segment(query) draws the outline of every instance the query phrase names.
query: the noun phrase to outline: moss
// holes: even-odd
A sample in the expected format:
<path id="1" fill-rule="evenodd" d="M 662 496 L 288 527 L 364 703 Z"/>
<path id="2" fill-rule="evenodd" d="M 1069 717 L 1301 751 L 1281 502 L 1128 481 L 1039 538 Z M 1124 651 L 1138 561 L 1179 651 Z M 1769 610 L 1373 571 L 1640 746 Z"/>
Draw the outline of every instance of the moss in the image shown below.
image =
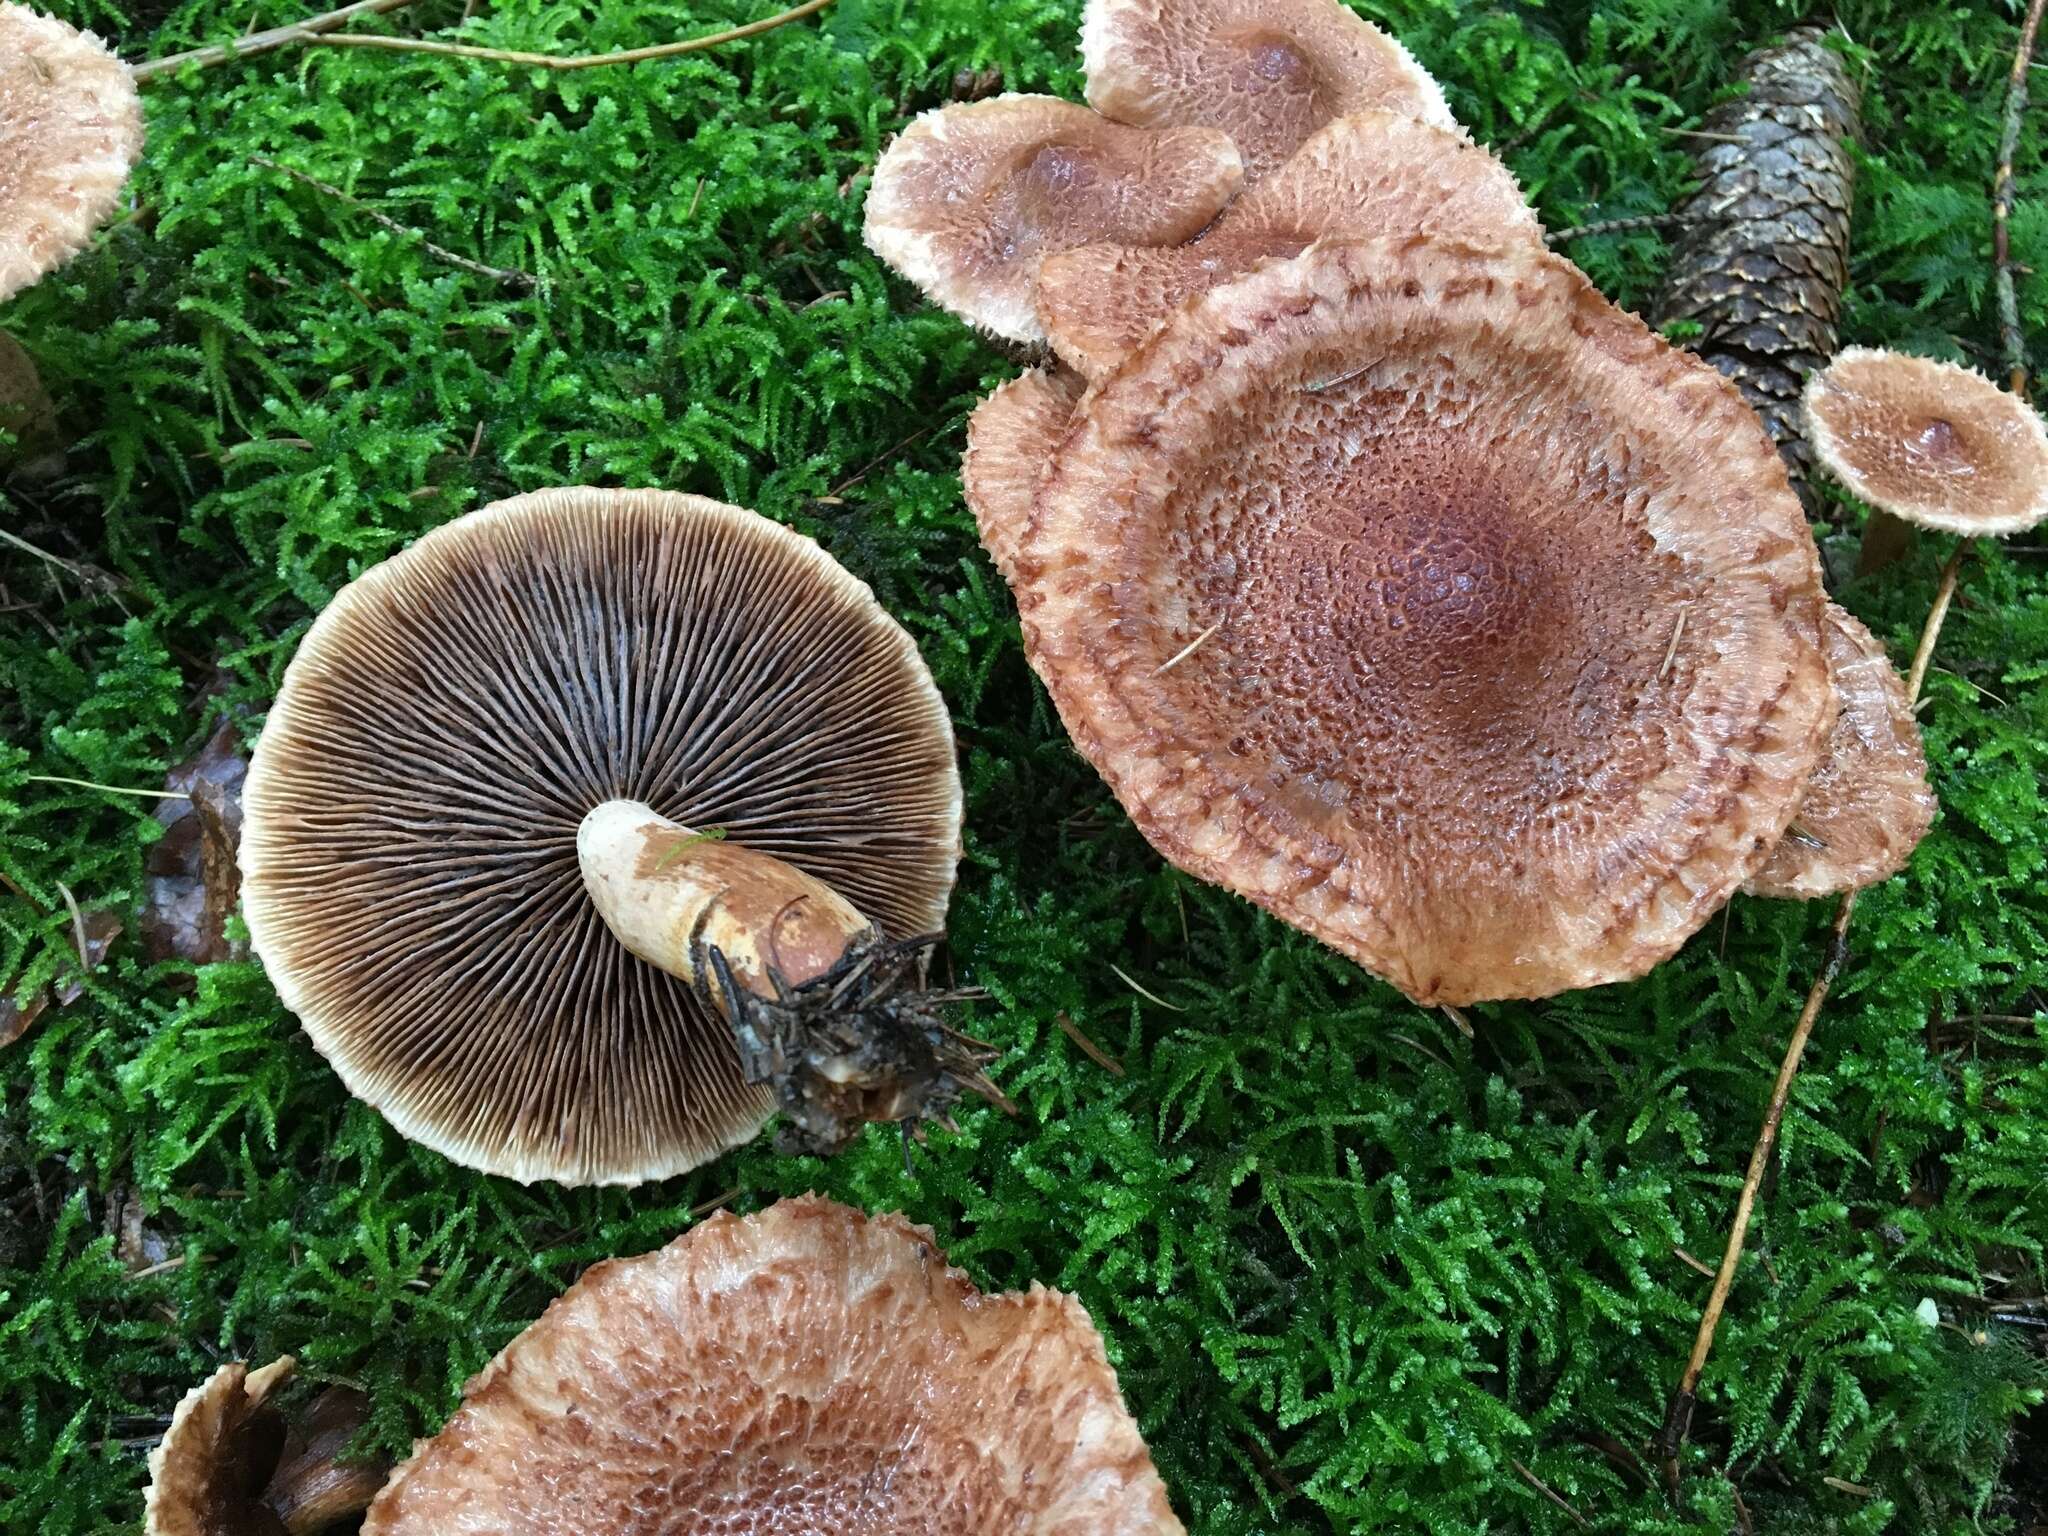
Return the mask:
<path id="1" fill-rule="evenodd" d="M 998 1044 L 1016 1120 L 977 1105 L 904 1167 L 898 1139 L 877 1131 L 830 1165 L 751 1148 L 686 1179 L 628 1193 L 523 1189 L 449 1167 L 347 1100 L 251 964 L 149 965 L 131 926 L 83 994 L 0 1054 L 0 1393 L 16 1423 L 0 1447 L 0 1527 L 61 1535 L 133 1524 L 147 1440 L 216 1358 L 298 1352 L 311 1375 L 364 1384 L 387 1448 L 440 1421 L 471 1373 L 594 1258 L 657 1246 L 728 1190 L 745 1206 L 809 1188 L 931 1222 L 979 1282 L 1072 1287 L 1095 1314 L 1193 1531 L 1572 1530 L 1540 1482 L 1606 1532 L 1731 1528 L 1737 1488 L 1758 1530 L 1962 1531 L 1984 1505 L 2014 1414 L 2044 1391 L 2040 1358 L 1984 1298 L 2042 1294 L 2048 1227 L 2048 889 L 2041 840 L 2048 711 L 2048 571 L 2037 552 L 1984 553 L 1945 638 L 1924 721 L 1944 814 L 1909 871 L 1864 901 L 1847 972 L 1792 1099 L 1782 1160 L 1717 1346 L 1679 1498 L 1650 1487 L 1638 1459 L 1688 1347 L 1712 1258 L 1826 914 L 1749 899 L 1641 984 L 1477 1014 L 1473 1042 L 1304 939 L 1161 867 L 1072 752 L 1022 663 L 1013 608 L 973 542 L 955 479 L 966 411 L 1010 366 L 884 273 L 857 238 L 866 167 L 905 114 L 941 100 L 955 70 L 1000 65 L 1011 88 L 1078 90 L 1069 0 L 841 0 L 818 21 L 668 65 L 564 75 L 368 51 L 303 50 L 154 85 L 136 210 L 87 256 L 0 315 L 40 360 L 74 434 L 69 478 L 7 491 L 0 524 L 111 579 L 81 578 L 0 547 L 0 975 L 33 988 L 68 965 L 67 888 L 86 909 L 133 909 L 154 827 L 147 802 L 25 781 L 29 771 L 148 786 L 200 741 L 223 702 L 254 728 L 309 617 L 350 575 L 469 506 L 567 480 L 661 485 L 743 501 L 816 534 L 912 626 L 956 712 L 972 800 L 954 963 L 992 994 L 967 1027 Z M 1553 226 L 1663 209 L 1687 183 L 1684 126 L 1716 98 L 1742 48 L 1799 18 L 1762 1 L 1568 0 L 1558 7 L 1400 0 L 1372 6 L 1447 83 L 1455 110 L 1507 156 Z M 2003 7 L 1853 0 L 1841 12 L 1872 81 L 1849 336 L 1988 360 L 1989 165 L 2014 26 Z M 635 45 L 745 18 L 741 0 L 502 0 L 466 24 L 472 41 L 571 52 Z M 126 22 L 105 0 L 58 7 L 154 53 L 289 18 L 295 7 L 196 0 Z M 1844 597 L 1902 651 L 1932 592 L 1939 540 Z M 535 275 L 532 290 L 464 271 L 253 157 L 300 168 L 479 262 Z M 1574 248 L 1610 293 L 1641 302 L 1662 266 L 1655 235 Z M 132 1277 L 105 1227 L 130 1189 L 179 1264 Z M 2048 183 L 2031 137 L 2021 166 L 2018 259 L 2048 265 Z M 463 8 L 426 0 L 374 27 L 447 27 Z M 1062 1016 L 1123 1062 L 1115 1077 L 1061 1032 Z M 2047 286 L 2027 281 L 2024 320 L 2039 335 Z"/>

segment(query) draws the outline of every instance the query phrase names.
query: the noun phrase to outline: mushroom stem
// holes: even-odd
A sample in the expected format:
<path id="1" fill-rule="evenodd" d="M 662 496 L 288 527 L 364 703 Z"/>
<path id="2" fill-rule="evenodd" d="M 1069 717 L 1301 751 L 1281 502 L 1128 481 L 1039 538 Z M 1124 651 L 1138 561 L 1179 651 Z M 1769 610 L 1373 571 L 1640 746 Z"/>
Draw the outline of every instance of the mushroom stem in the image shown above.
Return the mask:
<path id="1" fill-rule="evenodd" d="M 790 1123 L 779 1143 L 787 1150 L 823 1154 L 840 1150 L 869 1122 L 949 1121 L 948 1110 L 967 1089 L 1010 1108 L 984 1072 L 995 1052 L 947 1025 L 939 1007 L 974 994 L 921 991 L 924 956 L 936 935 L 893 943 L 829 885 L 768 854 L 675 823 L 641 802 L 613 799 L 588 812 L 578 832 L 578 854 L 586 890 L 613 935 L 637 957 L 682 979 L 731 1026 L 746 1081 L 771 1084 Z"/>
<path id="2" fill-rule="evenodd" d="M 715 977 L 711 954 L 716 950 L 736 982 L 765 999 L 777 998 L 776 975 L 786 987 L 801 986 L 835 967 L 855 940 L 873 933 L 873 925 L 831 887 L 775 857 L 678 824 L 638 801 L 614 800 L 599 805 L 586 816 L 578 832 L 578 855 L 586 890 L 611 931 L 629 951 L 706 993 Z"/>

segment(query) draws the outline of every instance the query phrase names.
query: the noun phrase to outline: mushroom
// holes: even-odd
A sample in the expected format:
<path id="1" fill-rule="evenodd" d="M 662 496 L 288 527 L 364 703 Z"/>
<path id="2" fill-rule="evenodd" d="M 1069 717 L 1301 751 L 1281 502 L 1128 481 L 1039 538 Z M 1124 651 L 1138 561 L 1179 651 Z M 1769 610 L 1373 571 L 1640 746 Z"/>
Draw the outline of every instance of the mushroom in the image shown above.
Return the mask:
<path id="1" fill-rule="evenodd" d="M 1373 108 L 1391 111 L 1448 129 L 1457 128 L 1439 86 L 1400 43 L 1335 0 L 1087 0 L 1081 36 L 1088 103 L 1112 120 L 1153 128 L 1200 126 L 1221 129 L 1237 145 L 1249 183 L 1277 169 L 1320 127 L 1338 117 Z"/>
<path id="2" fill-rule="evenodd" d="M 1339 118 L 1318 129 L 1276 172 L 1250 188 L 1193 244 L 1163 250 L 1096 244 L 1053 254 L 1040 267 L 1037 310 L 1056 354 L 1092 382 L 1102 378 L 1153 331 L 1166 313 L 1191 297 L 1271 257 L 1292 257 L 1318 238 L 1364 238 L 1413 232 L 1479 244 L 1542 243 L 1543 232 L 1510 172 L 1488 151 L 1457 133 L 1388 112 L 1370 111 Z"/>
<path id="3" fill-rule="evenodd" d="M 1806 433 L 1817 458 L 1853 493 L 1878 510 L 1917 525 L 1968 535 L 2003 535 L 2021 531 L 2048 517 L 2048 436 L 2039 417 L 2026 403 L 1969 368 L 1880 349 L 1846 348 L 1809 380 L 1802 400 Z"/>
<path id="4" fill-rule="evenodd" d="M 978 1086 L 980 1052 L 937 1026 L 926 996 L 902 989 L 944 919 L 958 853 L 961 797 L 947 712 L 913 643 L 862 584 L 806 539 L 748 511 L 670 492 L 568 488 L 512 498 L 449 523 L 345 587 L 312 627 L 287 672 L 247 775 L 241 860 L 250 938 L 283 998 L 350 1088 L 406 1134 L 467 1165 L 530 1182 L 634 1183 L 683 1171 L 754 1135 L 771 1111 L 770 1087 L 743 1074 L 738 1030 L 796 1118 L 798 1136 L 853 1135 L 831 1115 L 869 1105 L 941 1113 L 961 1085 Z M 651 915 L 690 901 L 702 922 L 672 949 L 656 949 Z M 891 1061 L 925 1075 L 908 1086 L 872 1080 Z"/>
<path id="5" fill-rule="evenodd" d="M 1638 975 L 1675 950 L 1756 869 L 1790 823 L 1831 719 L 1818 558 L 1780 459 L 1732 384 L 1605 301 L 1574 266 L 1533 247 L 1480 249 L 1414 238 L 1320 244 L 1198 297 L 1084 401 L 1044 482 L 1015 560 L 1026 649 L 1072 736 L 1158 851 L 1183 869 L 1242 894 L 1430 1004 L 1540 995 Z"/>
<path id="6" fill-rule="evenodd" d="M 1036 487 L 1055 454 L 1081 394 L 1081 379 L 1063 370 L 1032 369 L 999 387 L 976 408 L 969 420 L 961 473 L 965 498 L 975 516 L 982 542 L 1005 579 L 1013 579 L 1015 547 L 1026 531 Z"/>
<path id="7" fill-rule="evenodd" d="M 129 70 L 97 37 L 20 5 L 0 0 L 0 301 L 4 301 L 77 254 L 115 208 L 121 189 L 142 148 L 143 126 L 140 98 Z"/>
<path id="8" fill-rule="evenodd" d="M 343 1459 L 349 1443 L 367 1421 L 367 1399 L 349 1387 L 329 1387 L 296 1415 L 283 1414 L 271 1397 L 293 1376 L 295 1360 L 287 1355 L 253 1372 L 241 1361 L 227 1363 L 180 1401 L 165 1436 L 149 1457 L 151 1482 L 145 1498 L 145 1536 L 309 1536 L 362 1513 L 385 1480 L 388 1462 Z"/>
<path id="9" fill-rule="evenodd" d="M 1871 885 L 1900 871 L 1932 823 L 1937 804 L 1927 782 L 1924 750 L 1904 684 L 1878 639 L 1852 615 L 1831 601 L 1825 606 L 1824 641 L 1839 711 L 1792 827 L 1744 887 L 1754 895 L 1808 899 Z"/>
<path id="10" fill-rule="evenodd" d="M 1178 1536 L 1181 1531 L 1088 1314 L 1074 1298 L 1042 1288 L 984 1296 L 938 1252 L 930 1229 L 809 1196 L 781 1201 L 752 1218 L 719 1213 L 655 1253 L 597 1264 L 467 1385 L 461 1408 L 396 1471 L 369 1511 L 363 1536 L 409 1536 L 487 1530 L 501 1536 L 601 1530 L 612 1536 L 670 1533 L 922 1532 L 929 1536 Z"/>
<path id="11" fill-rule="evenodd" d="M 1021 342 L 1044 340 L 1032 304 L 1038 260 L 1048 252 L 1098 240 L 1140 245 L 1181 243 L 1206 226 L 1236 192 L 1243 178 L 1238 153 L 1224 134 L 1204 128 L 1143 129 L 1119 125 L 1073 103 L 1046 96 L 1012 94 L 928 111 L 912 122 L 879 159 L 866 203 L 865 239 L 873 250 L 935 302 L 998 337 Z"/>

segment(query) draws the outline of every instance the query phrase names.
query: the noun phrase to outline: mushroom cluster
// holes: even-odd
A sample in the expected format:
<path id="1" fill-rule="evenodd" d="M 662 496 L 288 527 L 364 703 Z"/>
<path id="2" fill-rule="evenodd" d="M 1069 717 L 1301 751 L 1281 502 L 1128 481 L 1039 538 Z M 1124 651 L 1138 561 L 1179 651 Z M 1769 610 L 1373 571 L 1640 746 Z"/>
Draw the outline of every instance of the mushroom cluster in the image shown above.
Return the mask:
<path id="1" fill-rule="evenodd" d="M 753 1136 L 780 1102 L 798 1148 L 834 1151 L 869 1121 L 942 1117 L 964 1087 L 992 1095 L 981 1047 L 950 1030 L 920 985 L 923 956 L 943 924 L 959 849 L 961 798 L 949 717 L 913 642 L 860 583 L 809 540 L 749 511 L 671 492 L 570 488 L 514 497 L 446 524 L 340 591 L 298 647 L 260 739 L 246 781 L 241 868 L 250 939 L 283 998 L 350 1088 L 406 1134 L 465 1164 L 523 1180 L 629 1184 L 682 1172 Z"/>
<path id="2" fill-rule="evenodd" d="M 874 247 L 876 206 L 899 228 L 913 207 L 949 249 L 1004 249 L 1012 313 L 1022 267 L 1036 325 L 1050 358 L 989 396 L 970 421 L 962 481 L 985 546 L 1016 594 L 1028 654 L 1073 738 L 1156 849 L 1181 868 L 1244 895 L 1429 1004 L 1541 995 L 1639 975 L 1680 947 L 1736 890 L 1807 897 L 1880 880 L 1900 867 L 1933 815 L 1917 734 L 1899 679 L 1873 637 L 1828 601 L 1802 509 L 1758 420 L 1723 377 L 1607 301 L 1574 266 L 1553 254 L 1511 175 L 1448 117 L 1442 94 L 1403 49 L 1334 0 L 1090 0 L 1082 33 L 1090 103 L 1107 118 L 1153 134 L 1222 131 L 1236 148 L 1245 184 L 1191 241 L 1130 234 L 1069 200 L 1055 234 L 1012 240 L 984 189 L 1045 158 L 1054 140 L 994 147 L 942 187 L 901 140 L 879 161 L 869 208 Z M 930 296 L 985 326 L 987 313 L 898 260 Z M 904 139 L 952 138 L 952 107 L 923 118 Z"/>

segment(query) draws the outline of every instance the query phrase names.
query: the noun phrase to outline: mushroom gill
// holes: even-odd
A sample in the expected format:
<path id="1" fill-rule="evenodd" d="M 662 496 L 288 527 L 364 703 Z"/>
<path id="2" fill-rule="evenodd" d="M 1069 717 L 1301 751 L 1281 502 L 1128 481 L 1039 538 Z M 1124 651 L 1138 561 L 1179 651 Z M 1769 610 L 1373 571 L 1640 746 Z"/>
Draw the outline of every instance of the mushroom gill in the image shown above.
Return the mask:
<path id="1" fill-rule="evenodd" d="M 363 1536 L 446 1536 L 462 1530 L 521 1536 L 597 1530 L 615 1536 L 818 1536 L 871 1530 L 931 1536 L 1181 1536 L 1163 1487 L 1121 1398 L 1099 1334 L 1075 1299 L 1043 1288 L 985 1296 L 946 1263 L 929 1230 L 895 1215 L 874 1216 L 805 1196 L 743 1219 L 721 1212 L 654 1254 L 596 1264 L 465 1388 L 463 1407 L 399 1469 L 370 1509 Z"/>
<path id="2" fill-rule="evenodd" d="M 1638 975 L 1675 950 L 1758 867 L 1791 820 L 1831 721 L 1817 556 L 1779 458 L 1731 384 L 1602 299 L 1574 267 L 1533 247 L 1484 250 L 1410 238 L 1321 244 L 1197 298 L 1083 401 L 1038 495 L 1015 564 L 1027 651 L 1075 740 L 1156 848 L 1184 869 L 1241 893 L 1429 1003 L 1532 996 Z"/>

